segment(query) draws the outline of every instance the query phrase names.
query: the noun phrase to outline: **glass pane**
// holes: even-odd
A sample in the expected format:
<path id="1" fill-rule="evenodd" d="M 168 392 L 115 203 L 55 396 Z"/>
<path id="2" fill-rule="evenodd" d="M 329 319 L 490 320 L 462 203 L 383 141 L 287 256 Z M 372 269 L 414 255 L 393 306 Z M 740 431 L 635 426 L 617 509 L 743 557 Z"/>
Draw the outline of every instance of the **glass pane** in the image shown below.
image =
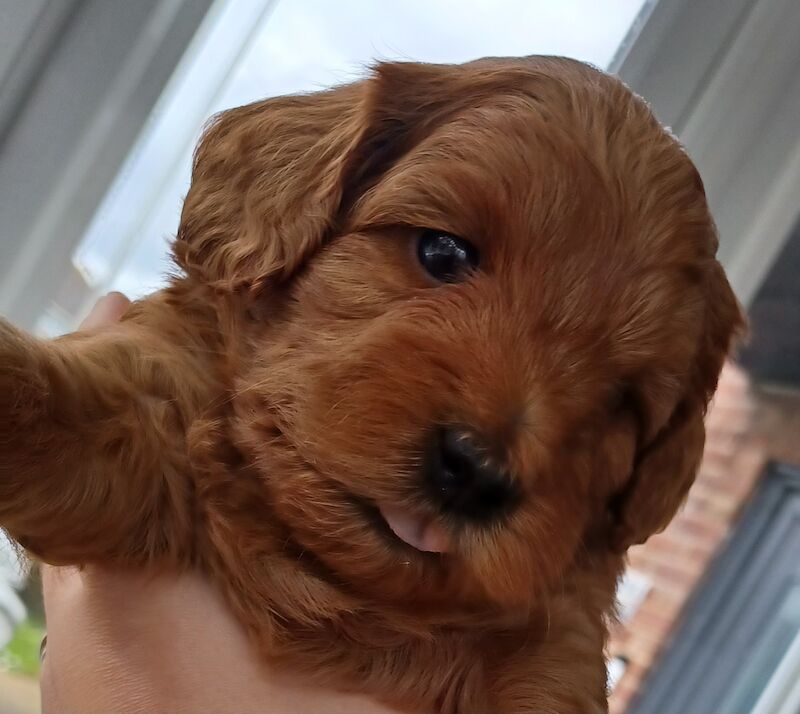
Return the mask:
<path id="1" fill-rule="evenodd" d="M 731 682 L 731 688 L 728 695 L 721 704 L 718 710 L 720 714 L 749 714 L 752 710 L 800 630 L 800 583 L 796 583 L 788 589 L 772 611 L 775 616 L 764 627 L 759 638 L 753 644 L 749 652 L 743 654 L 745 662 L 735 682 Z"/>
<path id="2" fill-rule="evenodd" d="M 188 187 L 191 153 L 206 119 L 216 111 L 270 96 L 314 90 L 358 78 L 375 59 L 410 59 L 434 62 L 460 62 L 489 55 L 560 54 L 607 66 L 646 0 L 617 0 L 605 4 L 590 0 L 409 0 L 399 3 L 377 3 L 370 0 L 280 0 L 226 0 L 218 3 L 211 18 L 174 78 L 75 253 L 73 264 L 81 279 L 63 287 L 38 325 L 42 333 L 65 331 L 96 295 L 115 288 L 135 298 L 161 286 L 170 267 L 166 246 L 176 230 L 182 199 Z"/>

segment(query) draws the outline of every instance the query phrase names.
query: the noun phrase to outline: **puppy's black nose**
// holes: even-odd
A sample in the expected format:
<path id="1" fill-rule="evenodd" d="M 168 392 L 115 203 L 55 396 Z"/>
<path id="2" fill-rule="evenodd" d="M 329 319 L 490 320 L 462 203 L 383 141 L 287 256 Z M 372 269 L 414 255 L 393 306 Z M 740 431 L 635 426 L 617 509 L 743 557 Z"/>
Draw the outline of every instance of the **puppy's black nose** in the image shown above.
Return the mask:
<path id="1" fill-rule="evenodd" d="M 428 454 L 425 476 L 432 496 L 442 510 L 471 520 L 486 521 L 498 517 L 515 505 L 519 497 L 518 487 L 510 474 L 492 459 L 485 448 L 466 432 L 451 428 L 440 429 Z"/>

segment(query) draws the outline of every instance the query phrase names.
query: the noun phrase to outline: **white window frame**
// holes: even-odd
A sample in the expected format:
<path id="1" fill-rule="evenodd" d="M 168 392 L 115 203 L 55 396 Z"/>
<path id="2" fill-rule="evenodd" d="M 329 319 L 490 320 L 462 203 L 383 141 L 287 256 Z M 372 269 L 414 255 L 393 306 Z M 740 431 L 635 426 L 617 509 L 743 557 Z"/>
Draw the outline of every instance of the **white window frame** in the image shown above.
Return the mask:
<path id="1" fill-rule="evenodd" d="M 0 75 L 0 313 L 29 328 L 52 296 L 51 291 L 71 268 L 72 253 L 196 31 L 213 5 L 212 0 L 137 0 L 131 3 L 102 0 L 34 0 L 42 11 L 10 80 Z M 794 126 L 800 113 L 800 42 L 800 4 L 795 0 L 651 0 L 611 69 L 651 102 L 658 116 L 682 138 L 700 168 L 721 233 L 721 256 L 741 301 L 749 303 L 797 219 L 800 190 L 800 135 Z M 0 0 L 0 16 L 6 6 L 18 0 Z M 9 111 L 10 96 L 23 104 Z M 69 95 L 82 97 L 84 102 L 69 101 Z"/>
<path id="2" fill-rule="evenodd" d="M 0 118 L 5 119 L 0 142 L 0 313 L 30 328 L 71 266 L 70 258 L 85 229 L 211 5 L 213 0 L 31 0 L 41 7 L 29 28 L 30 37 L 45 38 L 23 43 L 13 71 L 6 73 L 0 91 Z M 11 15 L 18 0 L 0 0 L 0 17 Z M 20 89 L 4 92 L 10 75 L 13 87 L 29 87 L 24 94 Z M 13 108 L 13 118 L 8 108 L 12 102 L 23 102 Z M 46 52 L 40 47 L 48 39 Z"/>
<path id="3" fill-rule="evenodd" d="M 701 173 L 720 234 L 720 257 L 738 297 L 746 307 L 751 301 L 800 216 L 800 72 L 800 4 L 795 0 L 660 0 L 653 8 L 636 40 L 621 52 L 611 69 L 651 103 L 657 115 L 683 141 Z"/>
<path id="4" fill-rule="evenodd" d="M 796 714 L 800 709 L 800 633 L 797 633 L 789 649 L 782 659 L 780 664 L 770 679 L 765 689 L 752 710 L 752 714 Z"/>

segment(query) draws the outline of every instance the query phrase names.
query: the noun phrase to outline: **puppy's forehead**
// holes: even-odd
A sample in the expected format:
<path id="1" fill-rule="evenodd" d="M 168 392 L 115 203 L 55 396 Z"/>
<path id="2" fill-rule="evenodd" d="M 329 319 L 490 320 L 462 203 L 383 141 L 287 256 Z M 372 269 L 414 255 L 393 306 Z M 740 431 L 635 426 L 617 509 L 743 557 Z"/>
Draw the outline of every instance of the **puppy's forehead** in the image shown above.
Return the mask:
<path id="1" fill-rule="evenodd" d="M 549 157 L 541 119 L 531 101 L 523 98 L 509 98 L 492 105 L 472 108 L 438 127 L 427 136 L 391 170 L 363 204 L 361 216 L 365 221 L 407 223 L 442 228 L 476 240 L 483 234 L 495 234 L 505 223 L 536 217 L 527 215 L 529 206 L 542 204 L 549 187 L 563 169 Z"/>
<path id="2" fill-rule="evenodd" d="M 568 242 L 576 252 L 605 237 L 618 249 L 628 239 L 628 250 L 644 246 L 659 233 L 648 226 L 661 203 L 660 213 L 675 212 L 674 226 L 679 229 L 681 211 L 691 204 L 704 201 L 695 170 L 676 141 L 659 126 L 645 105 L 618 82 L 605 76 L 603 82 L 543 80 L 537 75 L 536 91 L 513 86 L 464 108 L 437 124 L 407 152 L 362 201 L 357 211 L 357 223 L 403 224 L 447 230 L 497 250 L 512 250 L 517 260 L 552 247 L 562 250 Z M 667 241 L 665 248 L 695 254 L 697 246 Z"/>
<path id="3" fill-rule="evenodd" d="M 572 331 L 592 325 L 622 345 L 634 334 L 638 340 L 637 353 L 647 360 L 664 350 L 657 328 L 669 314 L 691 335 L 698 306 L 693 286 L 698 266 L 715 253 L 715 233 L 697 172 L 676 140 L 658 124 L 647 106 L 617 81 L 587 69 L 575 84 L 558 77 L 543 82 L 537 74 L 536 92 L 509 87 L 448 117 L 429 132 L 389 170 L 355 210 L 357 225 L 402 225 L 441 229 L 464 237 L 478 246 L 489 275 L 502 276 L 501 288 L 514 298 L 507 301 L 532 317 L 539 315 Z"/>

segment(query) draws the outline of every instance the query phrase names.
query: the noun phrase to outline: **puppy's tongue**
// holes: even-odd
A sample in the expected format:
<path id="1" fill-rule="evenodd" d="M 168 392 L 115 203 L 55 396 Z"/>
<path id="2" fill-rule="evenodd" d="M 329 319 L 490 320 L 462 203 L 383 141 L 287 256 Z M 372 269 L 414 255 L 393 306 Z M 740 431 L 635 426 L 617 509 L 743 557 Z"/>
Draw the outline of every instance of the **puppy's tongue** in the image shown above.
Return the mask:
<path id="1" fill-rule="evenodd" d="M 446 533 L 435 520 L 416 515 L 393 507 L 380 507 L 380 512 L 394 534 L 403 541 L 420 551 L 442 553 L 447 552 L 450 548 L 450 541 Z"/>

